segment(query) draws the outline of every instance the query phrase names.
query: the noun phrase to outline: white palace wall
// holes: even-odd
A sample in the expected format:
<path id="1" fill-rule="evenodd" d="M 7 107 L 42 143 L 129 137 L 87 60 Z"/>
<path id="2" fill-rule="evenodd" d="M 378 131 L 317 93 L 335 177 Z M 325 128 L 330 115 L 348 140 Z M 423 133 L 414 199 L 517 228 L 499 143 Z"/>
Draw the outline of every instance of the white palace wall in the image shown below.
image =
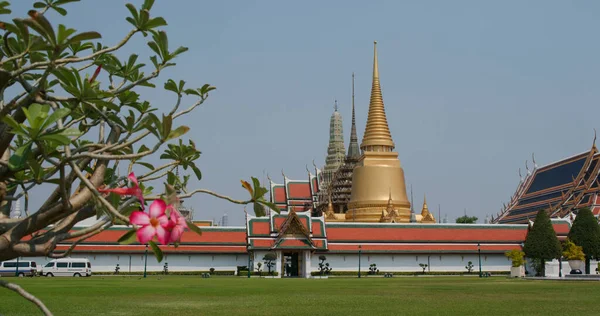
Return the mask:
<path id="1" fill-rule="evenodd" d="M 422 271 L 418 263 L 429 264 L 427 272 L 465 272 L 467 263 L 471 261 L 473 265 L 473 272 L 478 271 L 478 254 L 361 254 L 361 271 L 368 271 L 370 264 L 375 263 L 380 271 L 401 272 L 417 272 Z M 147 260 L 147 271 L 162 271 L 164 263 L 168 263 L 169 271 L 208 271 L 211 267 L 218 271 L 235 271 L 238 266 L 248 266 L 248 255 L 241 254 L 165 254 L 163 261 L 159 264 L 150 250 Z M 116 264 L 119 263 L 121 273 L 132 272 L 142 272 L 144 268 L 144 254 L 109 254 L 93 253 L 89 254 L 77 253 L 72 255 L 73 258 L 86 258 L 90 260 L 94 272 L 110 272 L 114 271 Z M 319 255 L 325 255 L 333 271 L 358 271 L 358 254 L 352 254 L 316 253 L 304 252 L 303 259 L 305 269 L 301 274 L 308 275 L 314 271 L 318 271 Z M 510 261 L 502 254 L 481 254 L 482 271 L 510 271 Z M 255 270 L 258 262 L 263 263 L 262 271 L 267 271 L 262 259 L 267 251 L 254 251 L 253 256 L 253 265 Z M 22 260 L 34 260 L 40 267 L 53 259 L 44 257 L 22 258 Z M 276 263 L 275 271 L 281 271 L 281 252 Z M 563 272 L 567 272 L 568 263 L 564 262 Z"/>

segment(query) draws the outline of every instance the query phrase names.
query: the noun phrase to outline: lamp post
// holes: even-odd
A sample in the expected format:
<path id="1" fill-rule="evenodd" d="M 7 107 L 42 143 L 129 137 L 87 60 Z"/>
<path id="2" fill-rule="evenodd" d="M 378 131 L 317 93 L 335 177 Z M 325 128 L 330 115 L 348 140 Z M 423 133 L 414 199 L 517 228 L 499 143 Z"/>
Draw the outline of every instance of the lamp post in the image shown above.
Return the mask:
<path id="1" fill-rule="evenodd" d="M 143 277 L 146 278 L 147 276 L 147 262 L 148 248 L 148 244 L 146 244 L 145 249 L 145 257 L 144 268 L 144 272 Z"/>
<path id="2" fill-rule="evenodd" d="M 478 253 L 479 265 L 479 275 L 480 279 L 482 277 L 482 273 L 481 258 L 481 254 L 480 243 L 478 243 L 477 246 Z"/>
<path id="3" fill-rule="evenodd" d="M 16 266 L 15 276 L 18 276 L 19 274 L 19 257 L 17 257 L 17 261 Z"/>
<path id="4" fill-rule="evenodd" d="M 252 267 L 251 266 L 251 258 L 250 245 L 248 242 L 248 249 L 247 247 L 248 257 L 248 273 L 247 277 L 250 278 L 251 278 L 251 272 L 250 270 L 254 268 Z"/>
<path id="5" fill-rule="evenodd" d="M 525 277 L 527 273 L 526 262 L 527 262 L 525 258 L 524 258 L 523 262 L 525 263 L 523 264 L 524 270 L 524 275 Z M 524 243 L 523 242 L 519 245 L 521 246 L 521 251 L 523 251 L 524 247 Z"/>
<path id="6" fill-rule="evenodd" d="M 360 244 L 358 247 L 358 250 L 359 248 L 358 253 L 359 264 L 358 269 L 358 278 L 361 278 L 361 248 L 362 248 Z"/>

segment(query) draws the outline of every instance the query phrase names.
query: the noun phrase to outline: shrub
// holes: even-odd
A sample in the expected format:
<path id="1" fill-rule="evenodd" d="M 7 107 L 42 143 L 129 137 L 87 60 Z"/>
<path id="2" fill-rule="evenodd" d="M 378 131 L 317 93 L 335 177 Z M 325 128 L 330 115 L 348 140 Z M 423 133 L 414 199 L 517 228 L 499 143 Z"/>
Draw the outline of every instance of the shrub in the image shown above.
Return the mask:
<path id="1" fill-rule="evenodd" d="M 524 257 L 525 253 L 521 250 L 513 249 L 513 250 L 506 252 L 505 255 L 507 257 L 512 261 L 512 267 L 518 267 L 522 266 L 525 262 Z"/>
<path id="2" fill-rule="evenodd" d="M 465 269 L 467 269 L 468 273 L 472 273 L 473 268 L 474 266 L 472 262 L 473 261 L 469 261 L 467 265 L 466 267 L 465 265 Z"/>
<path id="3" fill-rule="evenodd" d="M 578 246 L 574 243 L 571 240 L 567 239 L 563 246 L 563 251 L 562 255 L 568 260 L 585 260 L 585 255 L 581 246 Z"/>
<path id="4" fill-rule="evenodd" d="M 319 258 L 320 262 L 319 265 L 319 269 L 320 275 L 327 274 L 329 274 L 330 273 L 332 269 L 329 264 L 330 263 L 325 263 L 326 259 L 326 256 L 322 255 L 320 255 Z"/>
<path id="5" fill-rule="evenodd" d="M 209 270 L 210 272 L 210 274 L 214 274 L 215 270 L 216 269 L 211 267 Z"/>
<path id="6" fill-rule="evenodd" d="M 277 261 L 277 254 L 274 252 L 268 252 L 263 258 L 264 262 L 265 260 L 265 265 L 268 269 L 268 273 L 271 274 L 271 269 L 275 264 L 276 259 Z"/>
<path id="7" fill-rule="evenodd" d="M 377 269 L 377 267 L 375 263 L 371 264 L 370 263 L 369 270 L 368 274 L 370 275 L 374 275 L 378 273 L 379 273 L 379 269 Z"/>
<path id="8" fill-rule="evenodd" d="M 419 263 L 419 265 L 422 269 L 422 273 L 425 274 L 425 270 L 427 269 L 428 265 L 429 264 Z"/>

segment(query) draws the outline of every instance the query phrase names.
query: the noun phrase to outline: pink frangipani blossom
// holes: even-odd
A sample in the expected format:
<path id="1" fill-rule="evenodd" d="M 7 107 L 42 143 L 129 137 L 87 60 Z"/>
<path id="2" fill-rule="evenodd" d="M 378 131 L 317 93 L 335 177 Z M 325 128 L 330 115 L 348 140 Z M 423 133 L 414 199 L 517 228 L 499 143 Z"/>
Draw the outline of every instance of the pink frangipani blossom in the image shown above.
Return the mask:
<path id="1" fill-rule="evenodd" d="M 139 186 L 139 182 L 132 171 L 128 176 L 129 180 L 133 183 L 133 187 L 123 188 L 102 189 L 98 189 L 99 192 L 104 193 L 109 193 L 111 192 L 122 196 L 125 195 L 129 195 L 137 197 L 140 202 L 142 211 L 145 209 L 145 203 L 142 190 Z"/>
<path id="2" fill-rule="evenodd" d="M 174 243 L 179 242 L 184 231 L 186 226 L 187 226 L 185 218 L 171 205 L 167 208 L 170 208 L 170 216 L 169 223 L 170 233 L 169 242 Z"/>
<path id="3" fill-rule="evenodd" d="M 136 211 L 131 214 L 129 219 L 132 224 L 140 226 L 136 232 L 138 241 L 143 244 L 149 242 L 156 235 L 160 244 L 166 245 L 169 243 L 171 235 L 171 227 L 173 225 L 165 213 L 167 206 L 163 200 L 159 199 L 152 202 L 149 207 L 149 214 L 142 211 Z"/>

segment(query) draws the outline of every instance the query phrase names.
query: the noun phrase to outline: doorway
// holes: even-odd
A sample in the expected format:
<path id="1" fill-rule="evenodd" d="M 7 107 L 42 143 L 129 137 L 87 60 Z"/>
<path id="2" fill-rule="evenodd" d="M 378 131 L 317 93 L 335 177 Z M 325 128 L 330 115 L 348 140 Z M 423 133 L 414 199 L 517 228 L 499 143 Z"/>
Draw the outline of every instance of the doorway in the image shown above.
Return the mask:
<path id="1" fill-rule="evenodd" d="M 301 274 L 301 266 L 302 260 L 299 252 L 285 252 L 282 257 L 283 277 L 299 277 Z"/>

